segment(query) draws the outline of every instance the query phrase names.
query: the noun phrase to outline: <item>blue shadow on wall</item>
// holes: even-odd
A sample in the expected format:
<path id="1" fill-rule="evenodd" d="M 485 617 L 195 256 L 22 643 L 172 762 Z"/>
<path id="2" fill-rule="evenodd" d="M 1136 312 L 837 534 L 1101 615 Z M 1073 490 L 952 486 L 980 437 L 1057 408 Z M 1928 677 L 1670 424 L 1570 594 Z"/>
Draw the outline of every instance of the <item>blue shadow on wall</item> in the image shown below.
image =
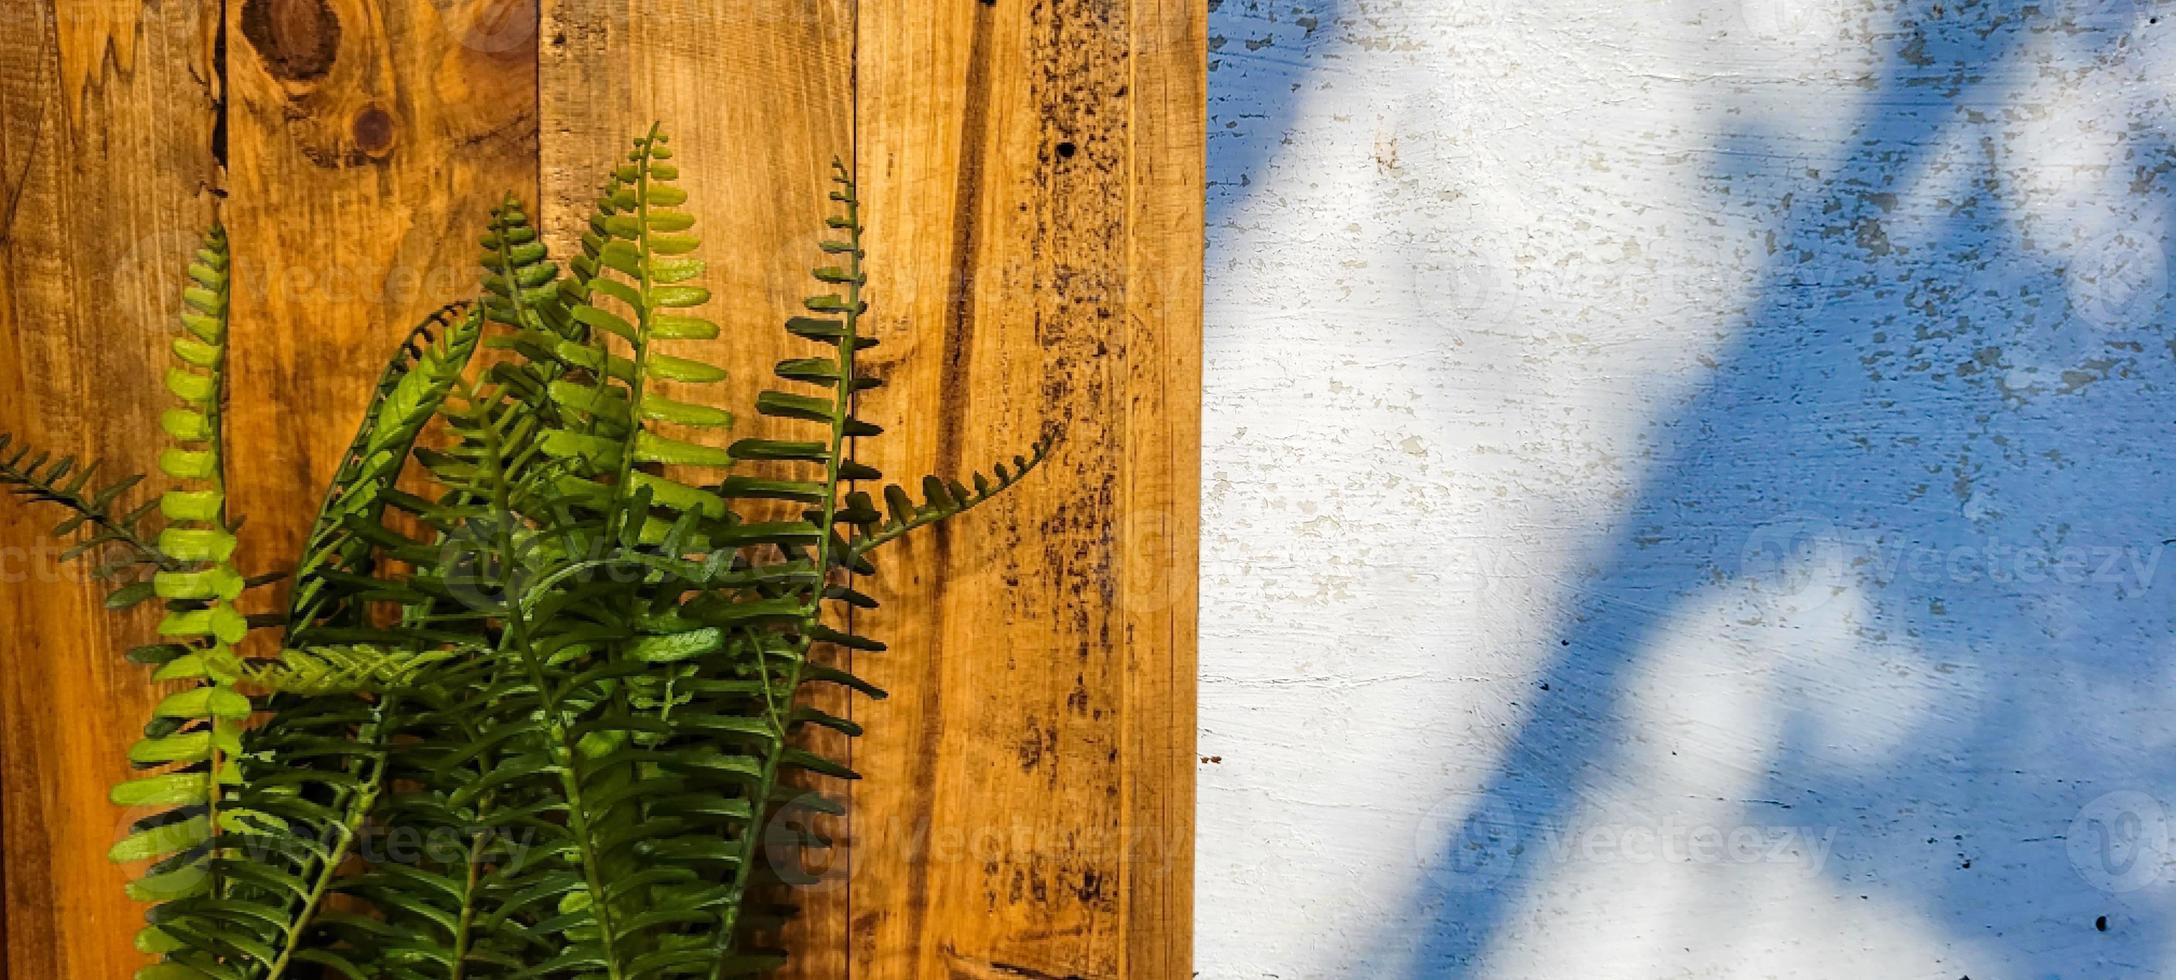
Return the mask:
<path id="1" fill-rule="evenodd" d="M 2173 156 L 2164 134 L 2132 129 L 2126 171 L 2113 179 L 2128 227 L 2078 245 L 2039 240 L 2062 227 L 2021 225 L 2004 121 L 2067 108 L 2019 104 L 2036 78 L 2035 45 L 2052 38 L 2114 57 L 2145 28 L 2128 5 L 1908 0 L 1876 39 L 1884 55 L 1847 140 L 1817 164 L 1773 160 L 1752 133 L 1714 149 L 1708 189 L 1780 180 L 1794 197 L 1747 315 L 1704 388 L 1660 424 L 1643 488 L 1565 609 L 1524 720 L 1483 788 L 1446 820 L 1442 864 L 1426 870 L 1387 943 L 1414 950 L 1412 978 L 1478 977 L 1499 946 L 1585 943 L 1578 922 L 1532 917 L 1536 887 L 1564 869 L 1562 845 L 1593 798 L 1648 795 L 1657 809 L 1683 802 L 1639 781 L 1632 754 L 1704 747 L 1628 721 L 1652 648 L 1682 639 L 1673 620 L 1693 597 L 1733 589 L 1797 613 L 1748 627 L 1743 669 L 1776 678 L 1755 791 L 1733 803 L 1734 828 L 1828 834 L 1831 852 L 1809 856 L 1807 894 L 1902 912 L 1943 958 L 1896 963 L 1894 976 L 2089 977 L 2169 975 L 2176 890 L 2155 858 L 2176 804 L 2176 750 L 2142 741 L 2168 733 L 2172 591 L 2153 577 L 2165 540 L 2176 537 L 2176 364 L 2166 278 Z M 1804 915 L 1789 931 L 1796 963 L 1819 962 L 1806 943 L 1859 948 L 1823 909 L 1739 908 L 1707 895 L 1669 933 L 1728 950 L 1750 922 Z M 1826 615 L 1864 655 L 1831 664 L 1805 625 Z M 1887 729 L 1878 762 L 1839 764 L 1860 736 L 1837 717 Z M 1662 895 L 1587 896 L 1579 906 L 1651 909 Z M 2132 118 L 2121 105 L 2099 105 L 2109 127 Z"/>
<path id="2" fill-rule="evenodd" d="M 1302 89 L 1322 71 L 1320 60 L 1309 54 L 1330 45 L 1347 2 L 1339 0 L 1208 0 L 1209 67 L 1211 83 L 1207 141 L 1207 224 L 1212 230 L 1230 222 L 1277 143 L 1263 135 L 1288 132 L 1297 113 Z"/>

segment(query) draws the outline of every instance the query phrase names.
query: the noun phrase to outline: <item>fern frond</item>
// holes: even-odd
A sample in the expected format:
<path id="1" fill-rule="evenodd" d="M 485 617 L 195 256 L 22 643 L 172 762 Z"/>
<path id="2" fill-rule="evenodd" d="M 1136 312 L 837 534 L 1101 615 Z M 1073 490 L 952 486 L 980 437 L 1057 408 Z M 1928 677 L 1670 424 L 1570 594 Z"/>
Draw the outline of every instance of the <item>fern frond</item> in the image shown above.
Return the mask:
<path id="1" fill-rule="evenodd" d="M 152 865 L 129 889 L 154 905 L 139 945 L 162 958 L 140 980 L 486 980 L 665 980 L 762 976 L 785 960 L 766 944 L 794 913 L 772 895 L 811 878 L 791 856 L 766 852 L 764 830 L 790 809 L 841 814 L 838 801 L 802 792 L 792 775 L 858 779 L 851 768 L 806 746 L 813 729 L 858 736 L 858 726 L 804 702 L 821 685 L 879 698 L 883 691 L 832 664 L 840 652 L 884 649 L 851 625 L 875 600 L 854 586 L 880 545 L 985 503 L 1045 460 L 1051 440 L 967 483 L 926 478 L 918 502 L 899 486 L 868 494 L 883 476 L 856 449 L 882 430 L 859 416 L 858 399 L 881 383 L 860 370 L 866 308 L 860 204 L 849 169 L 837 163 L 816 292 L 784 326 L 810 353 L 781 361 L 753 407 L 786 434 L 723 444 L 733 416 L 690 393 L 725 376 L 693 352 L 721 331 L 694 311 L 709 297 L 669 140 L 653 126 L 608 178 L 579 253 L 560 271 L 519 203 L 507 197 L 485 228 L 479 300 L 445 309 L 409 334 L 386 366 L 307 540 L 285 616 L 243 616 L 236 596 L 257 583 L 235 572 L 219 422 L 227 297 L 225 236 L 215 229 L 195 264 L 168 386 L 182 402 L 164 421 L 177 443 L 160 461 L 175 485 L 157 504 L 167 520 L 154 541 L 120 500 L 130 487 L 0 441 L 0 484 L 74 512 L 59 530 L 129 550 L 116 571 L 148 565 L 152 580 L 118 590 L 114 604 L 163 599 L 162 640 L 128 654 L 187 686 L 163 701 L 131 759 L 145 773 L 112 796 L 147 813 L 112 854 Z M 236 646 L 254 625 L 286 626 L 277 657 L 246 661 Z M 478 368 L 472 353 L 485 344 L 503 351 Z M 376 849 L 418 841 L 421 854 Z"/>
<path id="2" fill-rule="evenodd" d="M 355 976 L 363 967 L 402 976 L 430 957 L 392 935 L 359 945 L 352 940 L 354 914 L 328 909 L 332 894 L 367 901 L 370 878 L 349 881 L 340 871 L 372 822 L 391 820 L 388 785 L 410 751 L 437 687 L 461 688 L 481 637 L 464 638 L 463 624 L 439 622 L 461 608 L 443 567 L 450 537 L 474 510 L 475 491 L 452 476 L 476 441 L 460 428 L 479 409 L 461 379 L 487 324 L 540 323 L 550 314 L 531 305 L 550 278 L 541 245 L 512 201 L 494 210 L 487 235 L 483 300 L 467 310 L 449 306 L 411 334 L 389 365 L 341 475 L 329 493 L 309 553 L 320 596 L 317 615 L 296 615 L 281 659 L 251 672 L 250 681 L 275 692 L 275 725 L 253 738 L 252 793 L 262 785 L 307 787 L 321 804 L 265 829 L 263 843 L 300 838 L 321 842 L 315 849 L 288 849 L 284 873 L 303 886 L 286 897 L 279 963 L 312 963 Z M 394 488 L 411 459 L 447 484 L 447 495 L 433 502 Z M 444 452 L 417 446 L 417 435 L 432 418 L 445 419 L 460 441 Z M 359 616 L 364 603 L 389 601 L 401 610 L 394 628 L 373 626 Z M 387 508 L 413 515 L 433 539 L 415 539 L 382 519 Z M 536 403 L 498 398 L 490 409 L 524 416 Z M 245 800 L 272 813 L 287 800 L 276 794 Z M 378 930 L 398 917 L 382 909 Z M 293 647 L 306 640 L 347 645 Z M 385 575 L 385 559 L 403 572 Z M 418 642 L 453 646 L 416 648 Z"/>
<path id="3" fill-rule="evenodd" d="M 257 951 L 247 932 L 215 924 L 231 911 L 220 870 L 233 855 L 220 841 L 236 817 L 221 806 L 241 777 L 234 758 L 252 702 L 235 687 L 244 667 L 235 647 L 250 630 L 246 617 L 233 606 L 245 583 L 232 561 L 236 543 L 225 507 L 221 420 L 227 328 L 228 254 L 224 230 L 214 227 L 189 266 L 181 322 L 165 384 L 181 404 L 167 412 L 162 423 L 174 442 L 160 457 L 160 468 L 174 483 L 159 503 L 168 522 L 157 538 L 157 550 L 173 562 L 153 575 L 154 589 L 168 609 L 158 628 L 167 645 L 154 679 L 194 685 L 163 700 L 130 756 L 139 767 L 157 771 L 120 784 L 110 794 L 115 804 L 151 810 L 111 852 L 115 862 L 152 860 L 152 871 L 131 884 L 131 895 L 157 904 L 138 943 L 150 951 L 177 954 L 167 961 L 175 967 L 202 968 L 207 947 L 246 961 Z M 189 936 L 214 935 L 221 943 L 210 947 L 192 945 Z M 171 970 L 153 966 L 139 976 L 171 975 Z"/>
<path id="4" fill-rule="evenodd" d="M 484 296 L 481 305 L 489 320 L 520 331 L 549 331 L 563 338 L 579 338 L 580 326 L 569 319 L 560 297 L 559 267 L 552 261 L 547 248 L 518 199 L 509 194 L 492 210 L 486 234 L 481 240 Z"/>
<path id="5" fill-rule="evenodd" d="M 507 333 L 487 341 L 492 347 L 519 352 L 519 357 L 495 363 L 490 376 L 508 387 L 533 411 L 557 419 L 548 386 L 571 366 L 560 352 L 562 344 L 580 345 L 588 340 L 589 328 L 571 317 L 567 294 L 578 289 L 560 276 L 560 270 L 517 199 L 509 195 L 492 211 L 479 262 L 484 269 L 482 306 L 489 321 L 509 328 Z"/>
<path id="6" fill-rule="evenodd" d="M 276 659 L 244 664 L 241 680 L 248 685 L 270 693 L 315 696 L 364 694 L 383 695 L 401 693 L 411 689 L 426 672 L 450 660 L 473 653 L 461 650 L 404 650 L 362 645 L 345 645 L 284 649 Z"/>
<path id="7" fill-rule="evenodd" d="M 144 567 L 165 569 L 176 564 L 148 538 L 143 522 L 157 507 L 156 501 L 139 505 L 124 504 L 124 496 L 145 478 L 138 473 L 109 480 L 96 479 L 102 464 L 95 460 L 80 466 L 76 457 L 37 451 L 6 433 L 0 433 L 0 485 L 29 500 L 58 505 L 70 513 L 48 533 L 62 539 L 86 530 L 90 532 L 61 553 L 62 560 L 88 556 L 105 544 L 120 544 L 126 553 L 120 561 L 95 565 L 93 574 L 102 579 L 118 578 L 122 572 Z M 152 597 L 148 587 L 125 585 L 110 596 L 109 605 L 120 609 Z"/>
<path id="8" fill-rule="evenodd" d="M 377 527 L 418 437 L 460 377 L 477 346 L 484 317 L 464 304 L 452 304 L 435 312 L 408 333 L 383 372 L 306 541 L 290 595 L 287 644 L 299 646 L 315 642 L 318 629 L 363 627 L 361 602 L 376 549 L 372 535 L 358 527 Z"/>
<path id="9" fill-rule="evenodd" d="M 851 553 L 863 556 L 888 542 L 960 514 L 990 500 L 1016 484 L 1045 460 L 1057 437 L 1053 434 L 1035 440 L 1025 455 L 1015 455 L 1010 467 L 1003 463 L 994 464 L 988 475 L 976 473 L 971 476 L 972 486 L 934 476 L 925 477 L 922 485 L 923 501 L 917 504 L 906 489 L 894 483 L 883 490 L 884 510 L 880 512 L 866 491 L 850 494 L 842 516 L 858 530 L 851 542 Z"/>
<path id="10" fill-rule="evenodd" d="M 809 425 L 814 431 L 805 439 L 741 439 L 727 450 L 734 459 L 763 467 L 760 475 L 729 477 L 718 489 L 723 496 L 738 500 L 791 500 L 809 505 L 802 517 L 819 554 L 826 557 L 816 567 L 827 570 L 841 557 L 831 545 L 842 484 L 882 478 L 878 470 L 851 458 L 853 439 L 880 434 L 881 428 L 859 418 L 855 411 L 856 395 L 882 383 L 858 374 L 856 355 L 877 342 L 860 331 L 860 318 L 867 310 L 860 293 L 865 281 L 859 214 L 852 181 L 842 163 L 834 161 L 834 181 L 840 188 L 830 196 L 842 209 L 825 224 L 841 237 L 820 241 L 820 248 L 841 265 L 819 267 L 814 274 L 819 283 L 844 290 L 809 297 L 803 304 L 808 314 L 786 320 L 788 334 L 833 348 L 829 356 L 792 358 L 779 362 L 773 370 L 779 379 L 817 390 L 819 394 L 771 389 L 759 393 L 755 407 L 761 415 Z M 755 543 L 797 548 L 803 541 L 767 540 Z"/>
<path id="11" fill-rule="evenodd" d="M 794 746 L 793 729 L 815 717 L 794 706 L 804 684 L 834 675 L 810 664 L 818 644 L 881 650 L 881 644 L 825 624 L 825 605 L 861 596 L 848 584 L 830 585 L 834 571 L 850 576 L 863 567 L 839 531 L 842 497 L 851 481 L 880 479 L 879 471 L 852 458 L 853 441 L 882 431 L 856 415 L 856 395 L 878 385 L 858 371 L 857 354 L 876 342 L 862 333 L 864 271 L 859 208 L 851 174 L 835 160 L 833 201 L 839 210 L 825 222 L 836 236 L 821 240 L 820 249 L 836 263 L 814 271 L 818 282 L 835 290 L 805 300 L 806 315 L 787 320 L 789 334 L 831 348 L 829 356 L 793 358 L 777 364 L 777 377 L 819 392 L 767 390 L 757 398 L 758 413 L 814 429 L 806 439 L 741 439 L 729 453 L 763 472 L 727 479 L 718 492 L 734 500 L 798 502 L 805 505 L 801 521 L 774 524 L 745 536 L 745 546 L 776 549 L 786 567 L 807 570 L 804 576 L 742 590 L 734 601 L 692 600 L 685 614 L 727 627 L 733 637 L 726 660 L 737 674 L 754 673 L 758 697 L 730 696 L 700 701 L 690 713 L 702 718 L 733 719 L 741 731 L 735 747 L 751 765 L 747 816 L 735 834 L 730 893 L 738 899 L 723 909 L 709 942 L 710 980 L 755 975 L 776 965 L 771 951 L 757 948 L 754 937 L 769 923 L 749 911 L 749 898 L 764 882 L 796 874 L 760 859 L 761 832 L 788 801 L 781 798 L 782 777 L 796 771 L 837 778 L 858 778 L 849 767 Z M 742 552 L 751 568 L 762 552 Z"/>
<path id="12" fill-rule="evenodd" d="M 672 159 L 670 140 L 655 127 L 636 143 L 604 189 L 571 280 L 563 290 L 572 320 L 590 329 L 586 341 L 561 340 L 555 354 L 579 370 L 550 383 L 549 391 L 565 425 L 542 433 L 539 448 L 600 488 L 574 494 L 622 522 L 639 500 L 646 513 L 632 521 L 639 542 L 657 545 L 681 514 L 712 521 L 724 518 L 727 504 L 715 494 L 666 475 L 665 467 L 725 467 L 732 462 L 726 450 L 697 441 L 692 434 L 731 426 L 730 413 L 662 393 L 658 384 L 709 385 L 724 380 L 725 372 L 703 361 L 665 352 L 670 343 L 716 339 L 720 328 L 689 310 L 709 300 L 709 290 L 697 283 L 705 265 L 692 255 L 699 244 Z"/>
<path id="13" fill-rule="evenodd" d="M 405 675 L 388 660 L 354 652 L 328 653 L 330 647 L 287 652 L 277 661 L 252 667 L 248 681 L 294 690 L 275 694 L 265 705 L 276 721 L 248 732 L 243 747 L 243 781 L 233 794 L 225 838 L 238 856 L 216 864 L 229 879 L 224 893 L 200 914 L 230 932 L 246 931 L 256 944 L 232 976 L 281 980 L 305 962 L 339 969 L 343 956 L 315 942 L 336 881 L 366 833 L 371 815 L 388 788 L 388 761 L 400 717 L 400 687 L 369 700 L 345 689 L 343 669 L 393 675 L 410 684 L 430 666 Z M 219 924 L 240 914 L 247 917 L 239 924 Z M 190 945 L 206 949 L 198 932 Z"/>

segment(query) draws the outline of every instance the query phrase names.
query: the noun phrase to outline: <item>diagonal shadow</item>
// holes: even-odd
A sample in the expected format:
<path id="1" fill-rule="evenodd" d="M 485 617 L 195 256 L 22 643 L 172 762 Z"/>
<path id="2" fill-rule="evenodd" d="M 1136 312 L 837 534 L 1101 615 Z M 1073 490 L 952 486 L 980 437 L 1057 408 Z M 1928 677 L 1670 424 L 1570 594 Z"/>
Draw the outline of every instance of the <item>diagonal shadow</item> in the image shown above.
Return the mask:
<path id="1" fill-rule="evenodd" d="M 1656 429 L 1657 452 L 1642 491 L 1574 591 L 1528 714 L 1477 795 L 1454 801 L 1443 850 L 1383 944 L 1414 947 L 1410 977 L 1477 977 L 1505 944 L 1580 944 L 1584 937 L 1526 917 L 1567 862 L 1561 838 L 1596 820 L 1637 821 L 1675 806 L 1675 786 L 1643 785 L 1671 732 L 1645 731 L 1655 647 L 1683 642 L 1693 606 L 1721 595 L 1739 611 L 1704 636 L 1743 655 L 1742 669 L 1772 678 L 1757 711 L 1774 716 L 1745 800 L 1730 802 L 1732 826 L 1767 834 L 1824 833 L 1834 850 L 1807 856 L 1818 894 L 1907 910 L 1951 960 L 1893 964 L 1895 976 L 2149 975 L 2164 971 L 2176 893 L 2137 862 L 2137 845 L 2167 827 L 2152 795 L 2176 792 L 2166 721 L 2159 656 L 2171 631 L 2167 588 L 2151 589 L 2162 541 L 2176 534 L 2176 505 L 2162 487 L 2176 455 L 2165 436 L 2176 405 L 2162 232 L 2171 213 L 2168 139 L 2134 131 L 2130 199 L 2148 201 L 2147 219 L 2107 240 L 2065 249 L 2030 240 L 2004 160 L 2005 119 L 2045 109 L 2015 102 L 2042 67 L 2033 53 L 2054 39 L 2113 58 L 2135 40 L 2125 4 L 1907 2 L 1881 32 L 1882 66 L 1835 161 L 1793 177 L 1793 203 L 1745 319 L 1706 387 Z M 1828 939 L 1821 911 L 1743 908 L 1685 929 L 1718 947 L 1743 936 L 1746 919 L 1785 914 L 1813 943 Z M 1714 149 L 1708 180 L 1726 185 L 1766 162 L 1760 133 L 1745 133 Z M 2092 281 L 2079 301 L 2080 265 L 2123 266 L 2127 248 L 2151 288 L 2124 293 Z M 2085 552 L 2083 575 L 2059 575 L 2067 547 Z M 1626 892 L 1598 902 L 1636 906 L 1656 896 Z M 1698 769 L 1699 739 L 1675 743 Z"/>
<path id="2" fill-rule="evenodd" d="M 1207 141 L 1207 224 L 1212 230 L 1230 222 L 1244 202 L 1260 169 L 1277 148 L 1278 142 L 1263 135 L 1288 132 L 1301 107 L 1300 90 L 1324 70 L 1321 52 L 1334 45 L 1335 25 L 1347 13 L 1347 0 L 1208 0 L 1209 70 L 1211 77 Z M 1211 234 L 1212 249 L 1219 238 Z"/>

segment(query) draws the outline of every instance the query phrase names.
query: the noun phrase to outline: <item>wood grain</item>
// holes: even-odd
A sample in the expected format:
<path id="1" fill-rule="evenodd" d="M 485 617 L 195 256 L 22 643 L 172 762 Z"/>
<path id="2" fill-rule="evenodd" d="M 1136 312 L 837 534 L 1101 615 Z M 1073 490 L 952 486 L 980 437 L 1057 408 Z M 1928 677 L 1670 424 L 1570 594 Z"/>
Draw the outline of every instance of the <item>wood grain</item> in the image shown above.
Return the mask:
<path id="1" fill-rule="evenodd" d="M 1192 567 L 1199 443 L 1199 271 L 1201 267 L 1201 19 L 1181 4 L 1054 1 L 1035 4 L 871 4 L 862 11 L 859 110 L 876 313 L 892 384 L 869 413 L 895 434 L 879 442 L 878 464 L 898 477 L 967 471 L 1019 451 L 1048 417 L 1064 424 L 1064 440 L 1042 472 L 1004 499 L 881 561 L 881 610 L 867 626 L 893 646 L 859 667 L 898 697 L 856 714 L 869 727 L 854 756 L 869 780 L 855 792 L 852 961 L 856 976 L 1183 978 L 1190 973 L 1192 767 Z"/>
<path id="2" fill-rule="evenodd" d="M 857 170 L 868 207 L 876 365 L 894 384 L 868 397 L 864 413 L 889 427 L 873 458 L 896 478 L 968 471 L 1026 446 L 1048 415 L 1072 428 L 1060 456 L 1010 499 L 883 560 L 878 585 L 890 606 L 868 624 L 893 649 L 855 664 L 895 696 L 851 709 L 871 732 L 849 749 L 867 780 L 852 787 L 846 873 L 802 901 L 807 914 L 793 940 L 799 976 L 1187 976 L 1190 950 L 1194 529 L 1198 418 L 1202 21 L 1182 5 L 881 5 L 769 1 L 724 12 L 686 4 L 647 5 L 639 18 L 621 4 L 553 0 L 545 6 L 543 82 L 546 212 L 562 237 L 587 213 L 596 173 L 652 118 L 668 122 L 706 235 L 717 317 L 733 329 L 734 405 L 753 397 L 767 361 L 791 349 L 774 328 L 801 297 L 823 163 L 858 134 Z"/>
<path id="3" fill-rule="evenodd" d="M 0 406 L 0 430 L 21 432 L 59 450 L 103 454 L 124 470 L 150 470 L 161 441 L 155 418 L 167 400 L 159 383 L 186 256 L 214 215 L 213 189 L 224 182 L 234 198 L 222 209 L 236 246 L 230 442 L 237 457 L 231 486 L 252 568 L 270 567 L 294 549 L 389 347 L 423 311 L 473 291 L 473 236 L 485 208 L 507 189 L 535 193 L 534 0 L 475 0 L 446 4 L 242 0 L 224 6 L 190 4 L 34 3 L 10 14 L 0 38 L 0 157 L 6 213 L 5 383 L 25 395 Z M 123 876 L 103 858 L 126 819 L 105 801 L 106 788 L 126 773 L 125 751 L 154 699 L 143 670 L 120 661 L 119 651 L 150 636 L 149 620 L 115 622 L 98 610 L 97 591 L 52 561 L 55 549 L 25 550 L 51 521 L 12 506 L 0 510 L 10 663 L 0 687 L 0 788 L 4 788 L 6 964 L 14 977 L 124 977 L 141 958 L 130 945 L 143 910 L 122 896 Z M 47 415 L 30 410 L 39 403 L 70 407 Z"/>
<path id="4" fill-rule="evenodd" d="M 1143 846 L 1127 849 L 1119 894 L 1127 934 L 1121 976 L 1186 978 L 1193 975 L 1198 655 L 1197 651 L 1202 409 L 1207 64 L 1206 8 L 1186 0 L 1136 0 L 1129 37 L 1130 82 L 1124 335 L 1128 344 L 1123 398 L 1109 409 L 1123 413 L 1128 454 L 1120 530 L 1121 596 L 1126 598 L 1123 705 L 1126 772 L 1122 809 Z"/>
<path id="5" fill-rule="evenodd" d="M 624 162 L 632 140 L 659 122 L 667 133 L 694 213 L 713 300 L 701 312 L 721 325 L 725 335 L 706 356 L 732 373 L 729 381 L 697 390 L 736 412 L 735 436 L 764 435 L 770 422 L 746 410 L 758 391 L 773 384 L 770 368 L 777 358 L 807 352 L 780 328 L 784 318 L 810 291 L 833 159 L 851 155 L 850 46 L 851 5 L 845 0 L 744 0 L 740 2 L 546 0 L 543 8 L 542 119 L 543 213 L 554 255 L 575 255 L 608 168 Z"/>
<path id="6" fill-rule="evenodd" d="M 476 242 L 490 207 L 509 191 L 533 199 L 537 189 L 536 0 L 475 0 L 435 5 L 383 0 L 241 0 L 228 4 L 229 162 L 227 220 L 234 243 L 235 289 L 229 441 L 239 456 L 229 491 L 237 513 L 247 516 L 242 546 L 253 571 L 295 553 L 367 400 L 370 386 L 398 340 L 430 310 L 477 293 Z"/>
<path id="7" fill-rule="evenodd" d="M 0 13 L 0 266 L 6 282 L 0 303 L 0 427 L 56 452 L 106 457 L 117 472 L 150 470 L 162 439 L 156 420 L 167 399 L 159 383 L 184 261 L 211 218 L 217 90 L 213 59 L 216 25 L 194 4 L 149 5 L 29 0 Z M 106 800 L 107 786 L 128 774 L 125 752 L 154 701 L 144 673 L 120 655 L 149 631 L 150 620 L 109 618 L 80 564 L 61 565 L 46 533 L 60 515 L 10 502 L 0 508 L 0 647 L 0 825 L 6 841 L 0 875 L 6 953 L 0 974 L 28 980 L 125 977 L 139 958 L 130 945 L 142 911 L 122 895 L 123 875 L 103 857 L 125 820 Z"/>
<path id="8" fill-rule="evenodd" d="M 872 977 L 1183 977 L 1190 974 L 1194 531 L 1198 444 L 1202 21 L 1180 4 L 1054 1 L 1041 3 L 865 5 L 860 16 L 860 170 L 870 209 L 872 300 L 889 387 L 870 400 L 868 415 L 890 429 L 874 460 L 895 477 L 964 473 L 1020 451 L 1048 418 L 1066 430 L 1046 469 L 998 502 L 881 560 L 880 609 L 866 628 L 892 645 L 856 666 L 895 697 L 856 713 L 868 728 L 854 761 L 869 778 L 854 793 L 852 975 Z"/>
<path id="9" fill-rule="evenodd" d="M 746 405 L 770 360 L 792 349 L 774 329 L 802 295 L 823 162 L 859 133 L 857 170 L 868 202 L 877 367 L 894 385 L 869 397 L 864 412 L 891 429 L 872 452 L 895 477 L 967 472 L 1032 441 L 1046 412 L 1074 429 L 1050 470 L 995 507 L 889 557 L 877 582 L 890 607 L 868 624 L 893 650 L 855 664 L 895 695 L 851 710 L 872 732 L 849 750 L 867 780 L 852 787 L 847 874 L 803 899 L 796 976 L 1186 976 L 1190 947 L 1193 547 L 1197 446 L 1202 24 L 1180 4 L 1149 6 L 1137 25 L 1094 7 L 889 6 L 768 2 L 728 13 L 672 3 L 633 16 L 621 5 L 555 0 L 545 6 L 543 84 L 546 209 L 564 250 L 589 207 L 596 175 L 651 118 L 667 121 L 704 227 L 719 320 L 734 328 L 730 404 Z M 1135 76 L 1163 103 L 1136 111 Z M 760 434 L 760 420 L 744 419 L 737 434 Z"/>

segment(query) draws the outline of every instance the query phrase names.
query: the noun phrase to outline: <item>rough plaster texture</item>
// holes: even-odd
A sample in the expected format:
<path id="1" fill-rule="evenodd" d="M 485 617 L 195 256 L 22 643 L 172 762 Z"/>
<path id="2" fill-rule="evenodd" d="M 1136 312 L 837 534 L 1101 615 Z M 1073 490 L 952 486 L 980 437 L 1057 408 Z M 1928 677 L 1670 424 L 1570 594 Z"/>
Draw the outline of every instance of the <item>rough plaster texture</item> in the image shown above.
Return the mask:
<path id="1" fill-rule="evenodd" d="M 1206 978 L 2176 977 L 2176 660 L 2173 656 L 2176 364 L 2167 256 L 2176 98 L 2176 3 L 1827 0 L 1212 0 L 1211 186 L 1202 644 L 1199 975 Z"/>

